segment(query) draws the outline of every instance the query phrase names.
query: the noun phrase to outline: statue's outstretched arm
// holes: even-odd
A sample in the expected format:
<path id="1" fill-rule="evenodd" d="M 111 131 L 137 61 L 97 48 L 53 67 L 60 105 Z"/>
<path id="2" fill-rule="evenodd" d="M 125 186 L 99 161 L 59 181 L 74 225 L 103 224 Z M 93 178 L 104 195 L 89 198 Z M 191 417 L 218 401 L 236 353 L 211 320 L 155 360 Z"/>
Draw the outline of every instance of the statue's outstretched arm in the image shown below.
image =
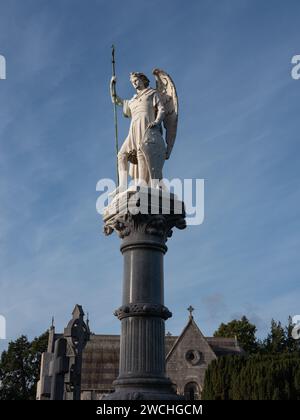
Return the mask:
<path id="1" fill-rule="evenodd" d="M 116 78 L 114 75 L 111 79 L 110 85 L 110 89 L 111 99 L 113 103 L 115 103 L 120 106 L 123 106 L 123 99 L 119 97 L 116 93 Z"/>

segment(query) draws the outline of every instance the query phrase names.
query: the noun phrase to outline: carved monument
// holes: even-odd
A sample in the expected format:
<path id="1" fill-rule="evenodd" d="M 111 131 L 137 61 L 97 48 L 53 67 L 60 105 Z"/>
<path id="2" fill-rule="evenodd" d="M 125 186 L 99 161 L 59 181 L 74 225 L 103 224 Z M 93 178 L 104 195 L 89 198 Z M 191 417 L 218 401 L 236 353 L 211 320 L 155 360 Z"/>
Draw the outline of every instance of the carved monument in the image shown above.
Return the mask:
<path id="1" fill-rule="evenodd" d="M 115 231 L 121 239 L 121 251 L 124 257 L 124 272 L 122 305 L 114 313 L 121 322 L 120 362 L 118 379 L 114 382 L 115 392 L 109 395 L 108 399 L 175 399 L 179 398 L 173 390 L 171 382 L 166 376 L 165 359 L 165 321 L 173 315 L 164 305 L 164 278 L 163 259 L 167 250 L 166 243 L 174 228 L 182 229 L 186 227 L 184 204 L 165 189 L 161 182 L 164 161 L 169 158 L 176 136 L 178 116 L 178 104 L 175 86 L 169 75 L 162 70 L 156 69 L 152 72 L 156 79 L 156 89 L 149 88 L 149 79 L 142 73 L 131 73 L 130 79 L 137 92 L 131 100 L 122 100 L 116 93 L 116 77 L 111 79 L 111 94 L 113 103 L 122 106 L 124 115 L 131 118 L 129 133 L 118 154 L 119 185 L 112 195 L 114 199 L 106 209 L 104 215 L 104 231 L 108 235 Z M 127 180 L 128 174 L 134 179 L 135 185 L 127 190 Z M 136 208 L 140 208 L 141 212 L 131 212 L 128 206 L 129 201 Z M 162 122 L 165 130 L 165 137 L 163 133 Z"/>

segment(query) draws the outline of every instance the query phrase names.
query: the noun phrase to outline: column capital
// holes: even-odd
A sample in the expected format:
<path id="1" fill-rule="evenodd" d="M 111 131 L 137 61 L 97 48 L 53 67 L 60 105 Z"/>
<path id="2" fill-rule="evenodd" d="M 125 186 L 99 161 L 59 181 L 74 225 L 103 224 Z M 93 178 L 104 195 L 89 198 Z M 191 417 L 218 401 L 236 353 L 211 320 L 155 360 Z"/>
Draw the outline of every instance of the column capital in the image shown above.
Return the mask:
<path id="1" fill-rule="evenodd" d="M 182 230 L 186 227 L 184 203 L 178 199 L 174 194 L 163 192 L 160 190 L 149 188 L 142 189 L 134 189 L 128 190 L 116 197 L 110 205 L 106 208 L 103 216 L 104 224 L 104 233 L 109 236 L 114 230 L 121 239 L 131 236 L 140 237 L 155 237 L 166 242 L 168 238 L 172 236 L 172 229 L 175 227 Z"/>

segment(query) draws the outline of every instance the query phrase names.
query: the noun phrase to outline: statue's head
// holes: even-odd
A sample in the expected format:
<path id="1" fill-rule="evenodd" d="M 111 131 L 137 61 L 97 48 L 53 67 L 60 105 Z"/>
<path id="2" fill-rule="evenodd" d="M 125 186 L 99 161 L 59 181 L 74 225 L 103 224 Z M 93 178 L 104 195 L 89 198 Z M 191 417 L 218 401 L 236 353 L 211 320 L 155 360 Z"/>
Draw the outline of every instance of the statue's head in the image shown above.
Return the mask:
<path id="1" fill-rule="evenodd" d="M 144 73 L 138 72 L 131 72 L 130 75 L 130 80 L 133 85 L 135 88 L 142 87 L 141 84 L 146 88 L 149 86 L 150 82 L 146 75 Z"/>

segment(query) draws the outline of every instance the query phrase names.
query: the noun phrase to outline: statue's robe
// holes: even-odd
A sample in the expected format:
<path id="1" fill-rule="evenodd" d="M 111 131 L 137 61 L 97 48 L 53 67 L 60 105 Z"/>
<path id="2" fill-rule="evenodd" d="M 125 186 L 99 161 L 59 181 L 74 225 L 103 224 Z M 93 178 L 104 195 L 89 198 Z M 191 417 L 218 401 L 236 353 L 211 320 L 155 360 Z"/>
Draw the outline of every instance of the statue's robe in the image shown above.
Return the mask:
<path id="1" fill-rule="evenodd" d="M 160 95 L 156 90 L 149 87 L 139 94 L 134 95 L 132 99 L 123 101 L 123 112 L 125 117 L 131 118 L 131 122 L 128 135 L 119 152 L 129 154 L 134 151 L 136 152 L 139 150 L 143 152 L 148 166 L 148 172 L 146 182 L 150 184 L 151 179 L 162 179 L 162 170 L 166 154 L 166 146 L 162 134 L 161 123 L 165 114 L 165 110 Z M 134 179 L 139 179 L 138 165 L 130 163 L 129 175 Z M 147 130 L 148 125 L 155 120 L 159 122 L 158 126 Z"/>

